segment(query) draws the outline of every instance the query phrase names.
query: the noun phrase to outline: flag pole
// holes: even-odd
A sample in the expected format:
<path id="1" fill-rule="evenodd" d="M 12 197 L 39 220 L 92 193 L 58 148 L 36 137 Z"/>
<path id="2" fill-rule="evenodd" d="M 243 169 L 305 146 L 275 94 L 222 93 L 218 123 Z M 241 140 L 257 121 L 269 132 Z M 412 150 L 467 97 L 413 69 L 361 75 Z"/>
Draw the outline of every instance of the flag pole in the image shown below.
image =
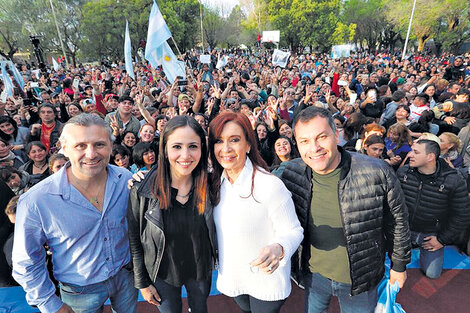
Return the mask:
<path id="1" fill-rule="evenodd" d="M 407 34 L 404 46 L 402 57 L 402 61 L 404 60 L 406 53 L 409 37 L 411 29 L 414 13 L 415 12 L 416 0 L 414 0 L 413 6 L 412 9 L 411 15 L 407 32 Z"/>
<path id="2" fill-rule="evenodd" d="M 69 65 L 67 57 L 64 46 L 59 29 L 59 28 L 56 17 L 55 11 L 53 5 L 52 0 L 49 0 L 53 15 L 57 30 L 58 35 L 60 42 L 62 51 L 64 55 L 67 67 L 68 69 L 69 67 Z"/>
<path id="3" fill-rule="evenodd" d="M 203 26 L 203 21 L 202 4 L 202 0 L 200 0 L 200 14 L 201 30 L 201 40 L 202 50 L 203 52 L 201 53 L 204 53 L 204 43 Z"/>
<path id="4" fill-rule="evenodd" d="M 173 37 L 172 35 L 171 37 L 172 41 L 174 44 L 177 50 L 179 55 L 183 58 L 183 62 L 184 62 L 184 58 L 180 51 L 176 42 Z M 190 76 L 194 79 L 194 75 L 193 77 L 192 71 L 188 71 L 190 72 Z M 191 69 L 193 68 L 191 66 L 187 66 Z"/>

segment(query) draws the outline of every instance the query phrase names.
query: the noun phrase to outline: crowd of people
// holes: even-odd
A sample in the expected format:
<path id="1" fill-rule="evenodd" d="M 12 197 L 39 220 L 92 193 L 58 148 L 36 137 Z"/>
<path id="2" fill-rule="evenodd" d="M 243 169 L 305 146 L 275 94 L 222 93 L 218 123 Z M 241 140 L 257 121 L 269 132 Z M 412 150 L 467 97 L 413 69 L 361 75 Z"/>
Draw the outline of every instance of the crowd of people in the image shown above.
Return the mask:
<path id="1" fill-rule="evenodd" d="M 343 312 L 373 312 L 377 301 L 377 285 L 384 277 L 386 252 L 391 260 L 390 282 L 404 285 L 412 247 L 420 250 L 420 268 L 429 279 L 441 276 L 445 245 L 455 245 L 467 254 L 470 228 L 470 55 L 411 56 L 403 60 L 391 53 L 357 53 L 348 58 L 334 59 L 322 54 L 292 54 L 285 68 L 273 65 L 270 51 L 211 51 L 211 64 L 201 63 L 196 51 L 184 54 L 187 76 L 170 82 L 161 70 L 136 62 L 133 80 L 122 62 L 108 66 L 88 65 L 38 72 L 26 64 L 18 68 L 25 85 L 23 89 L 10 72 L 15 94 L 0 102 L 0 153 L 1 221 L 0 286 L 23 286 L 28 302 L 44 312 L 97 312 L 109 297 L 115 312 L 136 312 L 137 290 L 163 313 L 181 312 L 181 287 L 186 286 L 191 312 L 206 312 L 213 270 L 218 269 L 217 290 L 233 298 L 243 312 L 279 312 L 291 290 L 291 277 L 306 290 L 306 312 L 326 312 L 331 296 L 337 296 Z M 222 56 L 229 62 L 219 67 Z"/>

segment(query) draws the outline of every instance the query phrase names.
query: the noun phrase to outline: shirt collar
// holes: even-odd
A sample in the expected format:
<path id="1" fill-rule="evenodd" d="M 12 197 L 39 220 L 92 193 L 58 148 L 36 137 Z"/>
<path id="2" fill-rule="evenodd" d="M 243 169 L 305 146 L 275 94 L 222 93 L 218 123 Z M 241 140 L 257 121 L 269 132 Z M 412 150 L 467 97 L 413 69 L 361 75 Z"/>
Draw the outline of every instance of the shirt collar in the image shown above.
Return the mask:
<path id="1" fill-rule="evenodd" d="M 59 171 L 50 177 L 58 177 L 53 179 L 47 191 L 49 194 L 63 195 L 64 198 L 68 199 L 70 196 L 70 183 L 67 176 L 66 169 L 72 165 L 69 160 Z M 120 178 L 123 175 L 119 173 L 112 166 L 107 164 L 108 181 L 112 183 L 116 183 Z"/>
<path id="2" fill-rule="evenodd" d="M 252 186 L 251 180 L 253 168 L 253 165 L 249 157 L 247 157 L 245 163 L 244 167 L 239 175 L 235 181 L 232 185 L 234 187 L 238 186 L 236 187 L 242 188 L 243 193 L 244 195 L 247 190 L 249 195 L 251 191 L 251 184 Z M 228 177 L 225 170 L 224 169 L 221 179 L 222 179 L 221 184 L 225 181 L 230 184 Z"/>

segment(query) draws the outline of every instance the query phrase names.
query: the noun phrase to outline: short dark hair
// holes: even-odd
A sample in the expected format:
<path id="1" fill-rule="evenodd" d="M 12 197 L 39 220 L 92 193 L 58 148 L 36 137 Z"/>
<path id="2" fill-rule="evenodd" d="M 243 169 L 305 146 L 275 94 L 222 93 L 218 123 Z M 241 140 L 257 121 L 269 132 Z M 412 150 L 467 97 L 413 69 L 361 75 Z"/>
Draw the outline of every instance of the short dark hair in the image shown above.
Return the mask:
<path id="1" fill-rule="evenodd" d="M 13 174 L 17 174 L 21 179 L 22 175 L 21 172 L 17 169 L 11 166 L 5 166 L 0 168 L 0 179 L 2 180 L 6 183 L 8 183 L 9 179 L 11 178 Z"/>
<path id="2" fill-rule="evenodd" d="M 328 123 L 330 127 L 333 131 L 334 132 L 336 131 L 336 127 L 334 123 L 334 119 L 331 113 L 327 110 L 326 109 L 312 106 L 301 111 L 295 118 L 293 124 L 293 128 L 295 132 L 295 127 L 298 122 L 305 123 L 306 123 L 313 119 L 317 117 L 321 117 L 327 119 Z"/>
<path id="3" fill-rule="evenodd" d="M 441 150 L 439 145 L 436 141 L 427 139 L 421 139 L 416 142 L 418 144 L 423 144 L 425 147 L 425 153 L 427 154 L 431 154 L 431 153 L 435 155 L 436 160 L 438 159 L 441 153 Z"/>
<path id="4" fill-rule="evenodd" d="M 121 103 L 127 100 L 134 104 L 134 99 L 132 97 L 124 95 L 125 96 L 121 96 L 118 101 L 120 103 Z"/>
<path id="5" fill-rule="evenodd" d="M 133 152 L 132 154 L 133 160 L 138 169 L 143 168 L 145 165 L 143 158 L 143 154 L 146 152 L 152 151 L 154 152 L 156 157 L 155 160 L 157 160 L 157 153 L 156 148 L 154 143 L 144 142 L 138 142 L 133 148 Z"/>

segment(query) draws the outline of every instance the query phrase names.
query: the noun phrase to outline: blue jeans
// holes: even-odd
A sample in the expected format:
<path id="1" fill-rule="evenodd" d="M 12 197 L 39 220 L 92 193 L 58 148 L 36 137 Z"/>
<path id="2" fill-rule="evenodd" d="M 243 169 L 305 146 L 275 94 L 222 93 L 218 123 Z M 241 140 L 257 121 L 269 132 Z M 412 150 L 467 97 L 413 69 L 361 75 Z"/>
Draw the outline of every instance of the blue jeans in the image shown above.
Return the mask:
<path id="1" fill-rule="evenodd" d="M 207 313 L 207 299 L 210 293 L 211 279 L 204 281 L 190 280 L 184 284 L 187 291 L 188 299 L 188 305 L 192 313 Z M 176 287 L 169 284 L 158 278 L 154 285 L 161 299 L 161 305 L 157 307 L 161 313 L 181 313 L 182 311 L 181 287 Z"/>
<path id="2" fill-rule="evenodd" d="M 351 289 L 351 285 L 334 281 L 327 278 L 317 273 L 313 273 L 305 277 L 305 313 L 327 313 L 329 306 L 331 297 L 335 295 L 338 299 L 342 313 L 370 313 L 374 312 L 377 302 L 377 288 L 375 287 L 368 291 L 355 296 L 350 296 Z"/>
<path id="3" fill-rule="evenodd" d="M 431 236 L 435 236 L 437 233 L 423 233 L 419 232 L 411 231 L 411 242 L 413 247 L 419 247 L 420 254 L 419 258 L 420 268 L 428 278 L 435 279 L 441 275 L 444 258 L 444 247 L 436 251 L 429 251 L 421 247 L 425 237 Z"/>
<path id="4" fill-rule="evenodd" d="M 134 282 L 133 271 L 122 268 L 116 275 L 102 282 L 85 286 L 81 286 L 63 283 L 59 283 L 61 298 L 63 302 L 71 307 L 75 313 L 96 313 L 103 312 L 105 301 L 110 298 L 113 313 L 137 313 L 137 304 L 138 290 L 133 286 Z"/>

